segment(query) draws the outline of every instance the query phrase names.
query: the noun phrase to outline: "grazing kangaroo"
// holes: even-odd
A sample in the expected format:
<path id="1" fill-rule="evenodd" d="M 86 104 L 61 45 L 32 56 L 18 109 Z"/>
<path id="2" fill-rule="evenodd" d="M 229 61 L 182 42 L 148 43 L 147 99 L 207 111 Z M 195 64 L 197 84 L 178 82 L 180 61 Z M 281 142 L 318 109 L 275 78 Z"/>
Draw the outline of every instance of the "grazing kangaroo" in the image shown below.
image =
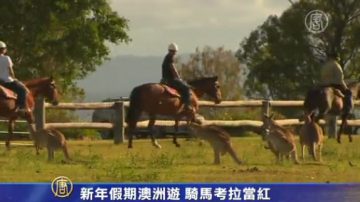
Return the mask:
<path id="1" fill-rule="evenodd" d="M 68 161 L 71 158 L 69 157 L 67 145 L 65 137 L 59 130 L 53 129 L 43 129 L 45 130 L 41 130 L 37 131 L 37 139 L 39 147 L 47 147 L 48 155 L 48 160 L 50 161 L 54 159 L 54 151 L 58 149 L 62 149 L 65 157 Z"/>
<path id="2" fill-rule="evenodd" d="M 269 146 L 265 149 L 270 149 L 275 155 L 277 159 L 278 162 L 282 161 L 284 156 L 287 157 L 291 156 L 292 160 L 293 158 L 294 163 L 298 164 L 299 163 L 297 158 L 296 145 L 294 136 L 292 132 L 279 125 L 274 121 L 272 119 L 272 114 L 270 117 L 264 114 L 263 117 L 263 124 L 262 128 L 265 129 L 265 133 L 263 137 L 267 142 Z"/>
<path id="3" fill-rule="evenodd" d="M 313 112 L 312 114 L 305 116 L 305 122 L 303 126 L 301 127 L 300 132 L 300 142 L 302 150 L 302 158 L 304 161 L 305 151 L 305 146 L 307 146 L 309 150 L 309 154 L 311 154 L 314 160 L 322 161 L 321 160 L 321 152 L 324 139 L 323 132 L 322 128 L 315 122 Z M 318 159 L 316 156 L 316 150 L 318 150 Z"/>
<path id="4" fill-rule="evenodd" d="M 242 162 L 237 156 L 231 144 L 230 139 L 230 135 L 225 131 L 215 126 L 205 126 L 195 123 L 190 123 L 189 125 L 190 133 L 194 136 L 209 142 L 212 147 L 214 151 L 214 164 L 220 164 L 220 154 L 224 155 L 228 152 L 237 164 L 241 164 Z"/>

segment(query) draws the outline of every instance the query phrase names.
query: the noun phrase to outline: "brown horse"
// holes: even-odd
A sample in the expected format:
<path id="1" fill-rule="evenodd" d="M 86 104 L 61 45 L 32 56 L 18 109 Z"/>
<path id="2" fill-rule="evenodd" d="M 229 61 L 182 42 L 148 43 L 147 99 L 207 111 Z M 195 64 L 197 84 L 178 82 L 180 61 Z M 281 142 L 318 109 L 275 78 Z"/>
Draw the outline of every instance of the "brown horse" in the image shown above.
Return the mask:
<path id="1" fill-rule="evenodd" d="M 47 99 L 54 105 L 58 105 L 58 92 L 55 85 L 55 82 L 52 77 L 48 78 L 44 78 L 36 79 L 24 82 L 25 86 L 27 87 L 30 92 L 27 94 L 26 101 L 27 107 L 31 110 L 24 113 L 18 113 L 16 110 L 16 100 L 12 98 L 8 98 L 4 96 L 0 96 L 0 116 L 9 119 L 8 126 L 8 134 L 6 140 L 6 147 L 10 149 L 10 140 L 13 133 L 14 125 L 16 119 L 20 118 L 24 118 L 29 125 L 29 129 L 31 134 L 34 138 L 36 138 L 35 130 L 33 125 L 34 121 L 33 112 L 35 104 L 35 98 L 42 96 Z M 35 140 L 35 144 L 37 150 L 37 140 Z"/>
<path id="2" fill-rule="evenodd" d="M 321 88 L 317 88 L 310 90 L 307 94 L 305 98 L 304 103 L 305 116 L 315 112 L 317 109 L 319 112 L 315 119 L 317 121 L 325 116 L 323 115 L 329 114 L 337 116 L 341 116 L 342 121 L 337 136 L 337 141 L 341 144 L 341 135 L 347 123 L 347 118 L 348 120 L 350 114 L 342 112 L 344 107 L 343 100 L 343 94 L 338 90 L 334 88 L 330 87 L 323 87 Z M 352 91 L 353 99 L 357 99 L 360 94 L 360 82 L 354 82 L 349 84 L 348 83 L 348 88 Z M 349 141 L 352 142 L 351 132 L 349 134 Z"/>
<path id="3" fill-rule="evenodd" d="M 165 115 L 174 117 L 175 121 L 175 129 L 177 132 L 179 120 L 184 116 L 188 121 L 193 119 L 194 115 L 198 110 L 198 98 L 205 94 L 211 97 L 215 103 L 221 103 L 221 95 L 219 83 L 216 77 L 208 77 L 188 82 L 192 88 L 191 97 L 194 113 L 185 113 L 183 110 L 183 104 L 178 96 L 171 95 L 162 84 L 150 83 L 135 87 L 132 91 L 130 97 L 130 105 L 128 111 L 126 120 L 129 130 L 129 137 L 128 148 L 132 148 L 132 137 L 138 121 L 142 113 L 145 112 L 149 115 L 149 121 L 148 128 L 150 131 L 151 139 L 154 146 L 161 148 L 161 147 L 154 138 L 152 130 L 156 120 L 156 115 Z M 178 147 L 180 146 L 177 140 L 177 135 L 175 131 L 173 139 L 173 143 Z"/>

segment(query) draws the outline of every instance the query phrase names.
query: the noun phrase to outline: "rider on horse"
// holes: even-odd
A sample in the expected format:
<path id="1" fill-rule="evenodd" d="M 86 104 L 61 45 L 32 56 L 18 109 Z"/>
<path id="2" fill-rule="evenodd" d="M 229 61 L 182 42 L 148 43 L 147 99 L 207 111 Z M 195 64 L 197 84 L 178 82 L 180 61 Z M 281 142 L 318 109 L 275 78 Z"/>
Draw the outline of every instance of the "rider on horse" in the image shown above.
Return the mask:
<path id="1" fill-rule="evenodd" d="M 18 96 L 17 101 L 17 105 L 18 109 L 16 109 L 20 112 L 25 112 L 27 111 L 26 106 L 26 100 L 27 90 L 24 84 L 23 84 L 15 78 L 15 75 L 13 69 L 13 64 L 11 59 L 9 56 L 5 55 L 7 51 L 7 47 L 5 43 L 1 41 L 0 42 L 0 85 L 4 86 L 4 87 L 14 91 L 17 95 Z"/>
<path id="2" fill-rule="evenodd" d="M 179 74 L 175 67 L 174 60 L 175 55 L 178 50 L 178 46 L 174 43 L 171 43 L 168 47 L 168 52 L 163 61 L 162 66 L 162 78 L 161 83 L 165 84 L 169 86 L 178 90 L 181 95 L 182 102 L 184 103 L 186 112 L 187 111 L 192 111 L 191 100 L 191 96 L 190 87 L 186 82 L 181 79 Z"/>
<path id="3" fill-rule="evenodd" d="M 331 87 L 335 88 L 341 91 L 344 95 L 344 106 L 343 111 L 345 114 L 349 114 L 352 107 L 352 94 L 351 90 L 349 90 L 345 82 L 344 81 L 344 76 L 343 71 L 339 63 L 338 62 L 339 58 L 337 54 L 334 52 L 332 52 L 328 54 L 328 59 L 327 61 L 322 68 L 321 73 L 321 82 L 322 86 Z"/>

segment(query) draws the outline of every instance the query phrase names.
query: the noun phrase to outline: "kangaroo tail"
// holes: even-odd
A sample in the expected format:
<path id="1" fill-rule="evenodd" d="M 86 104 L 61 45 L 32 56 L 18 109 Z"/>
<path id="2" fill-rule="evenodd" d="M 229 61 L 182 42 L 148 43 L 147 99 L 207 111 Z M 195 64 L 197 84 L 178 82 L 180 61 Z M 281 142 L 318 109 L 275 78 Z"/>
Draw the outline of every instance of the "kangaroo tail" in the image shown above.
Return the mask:
<path id="1" fill-rule="evenodd" d="M 229 143 L 227 147 L 228 147 L 228 151 L 231 156 L 236 163 L 240 165 L 241 163 L 242 165 L 242 161 L 239 159 L 230 143 Z"/>
<path id="2" fill-rule="evenodd" d="M 316 159 L 316 154 L 315 156 L 316 153 L 315 149 L 316 151 L 316 144 L 314 141 L 310 146 L 310 153 L 315 161 Z"/>

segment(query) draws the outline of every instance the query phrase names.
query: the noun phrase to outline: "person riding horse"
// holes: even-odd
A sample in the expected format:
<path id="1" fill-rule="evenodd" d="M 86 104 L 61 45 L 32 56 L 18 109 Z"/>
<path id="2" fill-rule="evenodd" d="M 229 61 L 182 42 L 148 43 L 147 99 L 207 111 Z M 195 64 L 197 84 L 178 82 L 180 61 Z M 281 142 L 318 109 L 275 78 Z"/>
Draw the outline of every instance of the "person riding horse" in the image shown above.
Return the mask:
<path id="1" fill-rule="evenodd" d="M 164 84 L 169 86 L 177 90 L 178 90 L 181 95 L 181 98 L 182 102 L 185 106 L 185 111 L 192 111 L 191 100 L 191 94 L 190 87 L 186 82 L 181 79 L 179 74 L 175 66 L 174 62 L 174 58 L 178 50 L 178 46 L 174 43 L 171 43 L 168 47 L 168 52 L 163 61 L 162 66 L 162 75 L 161 84 Z"/>
<path id="2" fill-rule="evenodd" d="M 24 84 L 17 80 L 14 73 L 13 68 L 13 63 L 10 57 L 6 55 L 7 51 L 7 47 L 5 43 L 1 41 L 0 42 L 0 85 L 1 85 L 13 91 L 17 94 L 18 98 L 16 103 L 18 112 L 27 112 L 28 110 L 26 106 L 26 100 L 27 90 Z"/>
<path id="3" fill-rule="evenodd" d="M 339 58 L 338 55 L 334 52 L 332 52 L 328 54 L 328 58 L 326 63 L 323 66 L 321 70 L 321 86 L 324 87 L 331 87 L 335 88 L 339 90 L 344 94 L 344 99 L 343 97 L 344 104 L 343 113 L 345 114 L 349 114 L 353 105 L 352 104 L 352 93 L 349 89 L 344 81 L 344 76 L 343 71 L 339 63 L 338 62 Z"/>

